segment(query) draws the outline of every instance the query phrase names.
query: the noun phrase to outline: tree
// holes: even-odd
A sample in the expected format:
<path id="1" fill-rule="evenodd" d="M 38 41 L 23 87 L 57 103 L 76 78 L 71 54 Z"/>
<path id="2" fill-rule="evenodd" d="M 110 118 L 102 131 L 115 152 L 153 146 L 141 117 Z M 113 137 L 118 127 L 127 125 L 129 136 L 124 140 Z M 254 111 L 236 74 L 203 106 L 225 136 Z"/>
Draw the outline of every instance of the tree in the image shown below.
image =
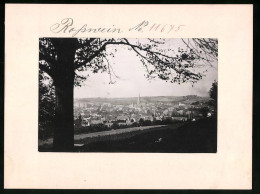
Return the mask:
<path id="1" fill-rule="evenodd" d="M 39 104 L 39 122 L 44 125 L 50 124 L 54 121 L 53 120 L 55 101 L 55 93 L 54 88 L 51 82 L 50 77 L 40 70 L 39 75 Z"/>
<path id="2" fill-rule="evenodd" d="M 218 88 L 218 82 L 216 81 L 215 80 L 212 84 L 212 86 L 209 91 L 209 95 L 211 99 L 212 97 L 212 104 L 214 107 L 215 113 L 217 113 L 217 105 L 218 99 L 217 101 L 218 95 L 217 97 L 218 90 L 217 92 Z"/>
<path id="3" fill-rule="evenodd" d="M 87 79 L 79 73 L 83 71 L 91 71 L 94 73 L 107 71 L 110 76 L 110 84 L 114 83 L 112 79 L 113 69 L 109 61 L 109 57 L 114 57 L 114 53 L 117 49 L 112 52 L 107 52 L 108 47 L 121 45 L 126 47 L 138 57 L 146 69 L 146 78 L 151 79 L 157 77 L 167 82 L 176 83 L 190 82 L 194 84 L 203 77 L 203 72 L 196 71 L 196 67 L 201 65 L 199 61 L 210 64 L 212 57 L 217 56 L 217 45 L 218 43 L 216 39 L 201 39 L 183 40 L 187 47 L 186 49 L 180 48 L 174 53 L 173 49 L 163 47 L 166 41 L 165 39 L 151 39 L 133 40 L 122 38 L 117 39 L 113 38 L 109 39 L 93 38 L 80 39 L 74 38 L 41 38 L 39 41 L 39 69 L 51 78 L 55 92 L 55 112 L 54 145 L 54 149 L 58 151 L 65 151 L 72 150 L 74 145 L 73 102 L 73 86 L 81 86 L 81 83 Z"/>
<path id="4" fill-rule="evenodd" d="M 140 118 L 139 121 L 140 126 L 143 126 L 144 122 L 144 119 L 142 118 Z"/>
<path id="5" fill-rule="evenodd" d="M 142 125 L 145 126 L 150 126 L 152 123 L 152 121 L 150 120 L 144 120 Z"/>
<path id="6" fill-rule="evenodd" d="M 202 107 L 200 110 L 201 113 L 203 117 L 207 117 L 208 111 L 209 113 L 209 108 L 207 107 Z"/>
<path id="7" fill-rule="evenodd" d="M 39 124 L 38 135 L 39 139 L 45 139 L 51 137 L 53 134 L 54 115 L 55 97 L 55 92 L 50 78 L 47 74 L 40 70 L 39 75 L 39 114 L 38 118 Z"/>

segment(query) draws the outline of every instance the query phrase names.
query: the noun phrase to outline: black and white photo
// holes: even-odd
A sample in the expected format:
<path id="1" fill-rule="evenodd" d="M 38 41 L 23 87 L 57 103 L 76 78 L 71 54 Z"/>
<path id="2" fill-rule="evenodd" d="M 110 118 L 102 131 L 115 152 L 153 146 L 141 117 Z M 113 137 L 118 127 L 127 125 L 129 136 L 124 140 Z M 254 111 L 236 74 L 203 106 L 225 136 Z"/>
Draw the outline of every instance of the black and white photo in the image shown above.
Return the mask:
<path id="1" fill-rule="evenodd" d="M 217 153 L 217 102 L 218 80 L 218 40 L 214 38 L 189 38 L 163 39 L 143 38 L 139 39 L 127 38 L 49 38 L 39 38 L 39 128 L 38 141 L 39 151 L 48 152 L 141 152 L 152 153 L 156 152 L 163 153 Z"/>

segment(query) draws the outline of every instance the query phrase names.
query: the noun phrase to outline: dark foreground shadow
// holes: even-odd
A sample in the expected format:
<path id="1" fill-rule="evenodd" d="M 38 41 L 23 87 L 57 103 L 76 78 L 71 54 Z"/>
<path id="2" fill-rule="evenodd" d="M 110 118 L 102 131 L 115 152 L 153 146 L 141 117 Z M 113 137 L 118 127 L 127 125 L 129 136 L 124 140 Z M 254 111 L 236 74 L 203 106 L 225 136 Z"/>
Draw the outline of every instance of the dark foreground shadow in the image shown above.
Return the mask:
<path id="1" fill-rule="evenodd" d="M 217 153 L 217 118 L 206 118 L 195 122 L 190 122 L 176 129 L 171 130 L 171 126 L 167 129 L 149 132 L 142 134 L 137 135 L 128 139 L 120 140 L 97 142 L 92 143 L 87 145 L 78 150 L 81 152 L 148 152 L 171 153 Z"/>
<path id="2" fill-rule="evenodd" d="M 109 139 L 105 141 L 101 141 L 93 142 L 81 147 L 77 147 L 71 152 L 131 152 L 138 153 L 136 152 L 155 153 L 217 153 L 217 121 L 216 117 L 202 119 L 194 122 L 188 122 L 182 126 L 178 128 L 174 127 L 170 125 L 167 127 L 160 130 L 147 131 L 147 132 L 140 134 L 134 136 L 129 138 L 118 140 L 113 139 Z M 48 149 L 42 149 L 38 151 L 44 151 L 51 152 L 54 150 Z"/>

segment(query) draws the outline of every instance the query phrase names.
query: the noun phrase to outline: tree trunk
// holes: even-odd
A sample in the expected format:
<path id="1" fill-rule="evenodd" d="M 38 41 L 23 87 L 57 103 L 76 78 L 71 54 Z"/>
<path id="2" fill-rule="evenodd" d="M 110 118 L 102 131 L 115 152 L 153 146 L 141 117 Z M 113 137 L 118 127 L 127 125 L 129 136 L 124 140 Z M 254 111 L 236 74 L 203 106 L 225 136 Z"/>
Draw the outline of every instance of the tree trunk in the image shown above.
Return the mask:
<path id="1" fill-rule="evenodd" d="M 57 151 L 69 151 L 73 149 L 74 143 L 74 127 L 73 106 L 73 82 L 71 83 L 67 82 L 67 80 L 62 83 L 55 83 L 55 92 L 56 96 L 55 111 L 55 119 L 54 140 L 54 149 Z"/>
<path id="2" fill-rule="evenodd" d="M 55 47 L 57 51 L 57 62 L 54 76 L 53 81 L 55 88 L 56 101 L 55 106 L 55 119 L 54 140 L 53 144 L 54 148 L 54 151 L 72 151 L 74 147 L 74 117 L 73 113 L 74 103 L 74 61 L 76 48 L 76 44 L 75 39 L 71 39 L 55 39 Z"/>

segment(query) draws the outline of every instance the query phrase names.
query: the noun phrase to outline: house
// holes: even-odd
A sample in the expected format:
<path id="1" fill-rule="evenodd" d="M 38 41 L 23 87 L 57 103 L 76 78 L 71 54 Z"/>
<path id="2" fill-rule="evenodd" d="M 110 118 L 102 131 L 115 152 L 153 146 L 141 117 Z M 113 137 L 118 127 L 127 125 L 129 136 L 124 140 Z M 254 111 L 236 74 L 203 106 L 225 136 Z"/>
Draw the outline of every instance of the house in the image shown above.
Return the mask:
<path id="1" fill-rule="evenodd" d="M 181 115 L 185 114 L 184 113 L 184 111 L 182 110 L 178 110 L 177 113 Z"/>
<path id="2" fill-rule="evenodd" d="M 146 116 L 145 115 L 144 120 L 148 120 L 153 122 L 154 120 L 155 119 L 151 116 Z"/>
<path id="3" fill-rule="evenodd" d="M 90 124 L 88 118 L 83 118 L 82 122 L 81 123 L 82 126 L 87 127 L 85 126 L 90 126 Z"/>
<path id="4" fill-rule="evenodd" d="M 171 116 L 172 120 L 177 121 L 187 121 L 188 120 L 186 116 L 172 116 L 172 118 Z"/>
<path id="5" fill-rule="evenodd" d="M 120 121 L 124 121 L 125 122 L 127 120 L 129 120 L 129 117 L 125 115 L 119 115 L 121 116 L 117 116 L 116 120 Z"/>
<path id="6" fill-rule="evenodd" d="M 104 122 L 98 119 L 92 119 L 90 120 L 89 121 L 90 125 L 94 125 L 101 124 Z"/>
<path id="7" fill-rule="evenodd" d="M 108 122 L 103 125 L 106 125 L 108 127 L 110 127 L 114 124 L 112 122 Z"/>
<path id="8" fill-rule="evenodd" d="M 184 107 L 186 105 L 182 103 L 179 103 L 179 107 L 180 106 Z"/>

